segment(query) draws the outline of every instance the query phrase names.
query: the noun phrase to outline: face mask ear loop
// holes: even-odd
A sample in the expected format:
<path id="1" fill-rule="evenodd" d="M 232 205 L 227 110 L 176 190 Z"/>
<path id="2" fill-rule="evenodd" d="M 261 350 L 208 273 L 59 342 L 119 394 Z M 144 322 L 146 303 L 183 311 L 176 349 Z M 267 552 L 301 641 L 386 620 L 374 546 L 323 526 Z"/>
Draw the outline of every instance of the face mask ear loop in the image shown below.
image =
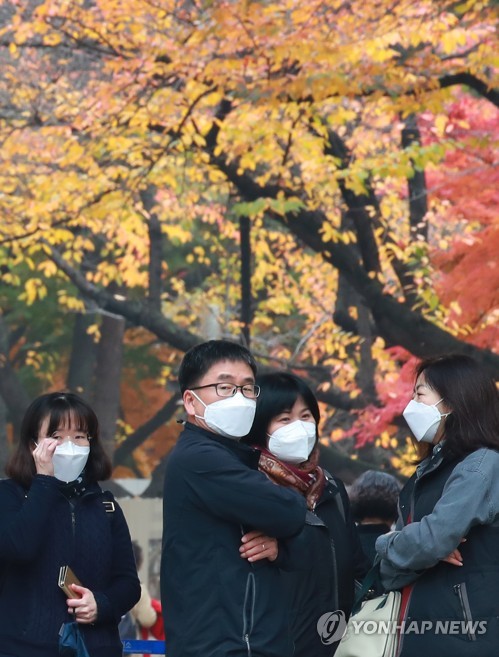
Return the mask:
<path id="1" fill-rule="evenodd" d="M 206 409 L 208 405 L 203 402 L 199 397 L 193 390 L 189 390 L 189 391 L 204 407 Z M 209 428 L 204 417 L 196 414 L 194 414 L 194 417 L 198 420 L 202 421 L 207 428 Z"/>
<path id="2" fill-rule="evenodd" d="M 207 408 L 207 404 L 205 404 L 193 390 L 189 390 L 194 397 L 206 408 Z"/>
<path id="3" fill-rule="evenodd" d="M 450 411 L 446 413 L 440 413 L 440 411 L 439 410 L 440 416 L 441 418 L 445 418 L 449 416 L 452 412 L 453 411 Z M 442 398 L 434 404 L 432 405 L 438 410 L 437 406 L 443 401 L 444 401 L 444 398 Z"/>

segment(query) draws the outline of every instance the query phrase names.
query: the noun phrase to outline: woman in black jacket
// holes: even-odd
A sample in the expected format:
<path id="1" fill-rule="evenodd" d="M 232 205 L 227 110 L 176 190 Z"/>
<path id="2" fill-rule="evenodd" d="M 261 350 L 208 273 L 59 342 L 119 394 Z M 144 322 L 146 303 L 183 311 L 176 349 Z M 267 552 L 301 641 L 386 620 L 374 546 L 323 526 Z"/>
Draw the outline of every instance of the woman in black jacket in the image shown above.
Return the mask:
<path id="1" fill-rule="evenodd" d="M 9 478 L 0 482 L 0 657 L 52 657 L 58 654 L 59 632 L 64 623 L 76 622 L 84 639 L 90 657 L 122 657 L 122 646 L 118 632 L 120 618 L 139 600 L 140 588 L 128 529 L 123 513 L 110 493 L 104 493 L 96 482 L 110 477 L 112 467 L 99 439 L 98 421 L 92 409 L 78 396 L 68 393 L 51 393 L 37 398 L 29 407 L 22 423 L 20 440 L 6 469 Z M 58 584 L 59 570 L 69 565 L 82 585 L 71 584 L 72 598 L 67 597 Z"/>
<path id="2" fill-rule="evenodd" d="M 279 551 L 289 554 L 288 564 L 293 554 L 301 555 L 302 563 L 292 563 L 293 570 L 283 572 L 290 608 L 290 625 L 295 645 L 294 657 L 332 657 L 335 647 L 329 643 L 327 636 L 322 636 L 317 623 L 328 614 L 339 610 L 349 616 L 354 596 L 354 580 L 363 576 L 368 569 L 369 564 L 362 550 L 350 511 L 348 498 L 343 483 L 319 467 L 318 428 L 320 413 L 317 401 L 312 391 L 302 379 L 290 373 L 277 372 L 256 378 L 261 390 L 257 403 L 256 417 L 251 431 L 244 441 L 262 450 L 258 468 L 277 484 L 298 490 L 306 498 L 308 509 L 305 527 L 298 537 L 279 543 Z"/>

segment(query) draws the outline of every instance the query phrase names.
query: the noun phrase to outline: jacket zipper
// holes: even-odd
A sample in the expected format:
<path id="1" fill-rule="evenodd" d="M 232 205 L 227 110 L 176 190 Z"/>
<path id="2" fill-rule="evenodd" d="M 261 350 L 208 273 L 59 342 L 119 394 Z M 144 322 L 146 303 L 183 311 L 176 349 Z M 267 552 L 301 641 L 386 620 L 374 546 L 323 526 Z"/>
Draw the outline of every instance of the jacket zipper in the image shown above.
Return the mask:
<path id="1" fill-rule="evenodd" d="M 333 579 L 334 585 L 334 606 L 333 604 L 334 609 L 339 609 L 338 588 L 338 580 L 337 567 L 336 552 L 335 547 L 334 540 L 330 539 L 332 558 Z"/>
<path id="2" fill-rule="evenodd" d="M 251 657 L 251 648 L 248 634 L 245 634 L 244 637 L 243 637 L 246 644 L 248 657 Z"/>
<path id="3" fill-rule="evenodd" d="M 243 609 L 243 639 L 246 645 L 248 657 L 251 657 L 252 654 L 250 642 L 250 636 L 252 631 L 254 620 L 255 592 L 255 580 L 254 573 L 250 572 L 247 579 L 246 586 Z"/>
<path id="4" fill-rule="evenodd" d="M 469 640 L 476 641 L 476 636 L 472 626 L 473 620 L 465 583 L 461 583 L 454 585 L 454 591 L 458 597 L 461 607 L 464 619 L 467 624 L 467 632 Z"/>
<path id="5" fill-rule="evenodd" d="M 71 506 L 71 517 L 72 533 L 74 539 L 75 537 L 75 527 L 76 523 L 74 507 Z"/>

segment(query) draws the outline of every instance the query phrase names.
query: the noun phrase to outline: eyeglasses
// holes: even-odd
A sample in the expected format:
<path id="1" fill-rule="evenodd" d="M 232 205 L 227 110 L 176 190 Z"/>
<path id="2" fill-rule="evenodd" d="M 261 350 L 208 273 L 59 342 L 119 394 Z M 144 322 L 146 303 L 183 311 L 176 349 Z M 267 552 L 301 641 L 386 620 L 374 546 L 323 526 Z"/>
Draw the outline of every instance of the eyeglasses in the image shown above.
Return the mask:
<path id="1" fill-rule="evenodd" d="M 192 388 L 190 390 L 198 390 L 211 387 L 214 387 L 217 395 L 221 397 L 231 397 L 235 395 L 238 389 L 240 390 L 244 397 L 251 399 L 256 399 L 260 393 L 260 386 L 251 384 L 247 384 L 240 386 L 230 383 L 216 383 L 212 384 L 208 384 Z"/>

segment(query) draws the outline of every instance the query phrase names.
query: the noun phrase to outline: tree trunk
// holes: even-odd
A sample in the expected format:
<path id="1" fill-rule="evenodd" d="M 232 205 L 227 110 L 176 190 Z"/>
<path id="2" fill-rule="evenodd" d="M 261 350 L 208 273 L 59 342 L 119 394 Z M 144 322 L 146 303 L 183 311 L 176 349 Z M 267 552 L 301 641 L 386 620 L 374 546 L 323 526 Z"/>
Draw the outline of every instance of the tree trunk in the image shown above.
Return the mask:
<path id="1" fill-rule="evenodd" d="M 357 305 L 358 313 L 358 317 L 359 335 L 361 339 L 359 354 L 359 361 L 357 377 L 358 384 L 362 391 L 363 398 L 368 402 L 375 403 L 377 399 L 377 394 L 375 384 L 375 376 L 376 364 L 372 354 L 373 335 L 371 329 L 371 316 L 369 310 L 361 300 Z"/>
<path id="2" fill-rule="evenodd" d="M 408 178 L 409 206 L 411 239 L 415 239 L 421 235 L 426 242 L 428 238 L 428 224 L 425 220 L 426 214 L 428 210 L 427 201 L 427 193 L 425 171 L 414 167 L 413 176 Z M 416 116 L 412 114 L 405 119 L 405 127 L 402 131 L 402 146 L 405 150 L 414 144 L 421 145 L 421 136 L 417 125 Z"/>
<path id="3" fill-rule="evenodd" d="M 120 390 L 125 322 L 122 317 L 104 315 L 101 326 L 101 335 L 98 348 L 94 390 L 93 407 L 99 419 L 101 437 L 104 447 L 111 458 L 113 458 L 115 441 L 116 423 L 119 416 L 120 404 Z"/>
<path id="4" fill-rule="evenodd" d="M 8 329 L 4 321 L 2 314 L 0 312 L 0 394 L 4 403 L 8 410 L 8 418 L 13 425 L 14 431 L 14 436 L 18 436 L 21 423 L 25 412 L 30 403 L 30 399 L 19 379 L 9 360 Z"/>
<path id="5" fill-rule="evenodd" d="M 250 219 L 247 217 L 240 217 L 240 241 L 241 263 L 241 312 L 242 334 L 245 345 L 250 348 L 250 329 L 252 321 L 252 305 L 251 282 L 251 246 Z"/>
<path id="6" fill-rule="evenodd" d="M 0 478 L 5 476 L 5 466 L 9 457 L 10 453 L 7 437 L 7 408 L 1 396 L 0 397 Z"/>
<path id="7" fill-rule="evenodd" d="M 149 254 L 149 261 L 148 302 L 150 309 L 157 312 L 161 312 L 162 280 L 163 246 L 163 238 L 161 224 L 154 210 L 156 202 L 155 198 L 157 190 L 155 185 L 149 185 L 147 189 L 140 191 L 140 197 L 148 216 Z"/>
<path id="8" fill-rule="evenodd" d="M 96 347 L 93 337 L 86 331 L 96 320 L 94 315 L 78 313 L 75 318 L 73 330 L 72 347 L 67 379 L 67 388 L 72 392 L 79 394 L 84 398 L 90 399 L 96 358 Z"/>

